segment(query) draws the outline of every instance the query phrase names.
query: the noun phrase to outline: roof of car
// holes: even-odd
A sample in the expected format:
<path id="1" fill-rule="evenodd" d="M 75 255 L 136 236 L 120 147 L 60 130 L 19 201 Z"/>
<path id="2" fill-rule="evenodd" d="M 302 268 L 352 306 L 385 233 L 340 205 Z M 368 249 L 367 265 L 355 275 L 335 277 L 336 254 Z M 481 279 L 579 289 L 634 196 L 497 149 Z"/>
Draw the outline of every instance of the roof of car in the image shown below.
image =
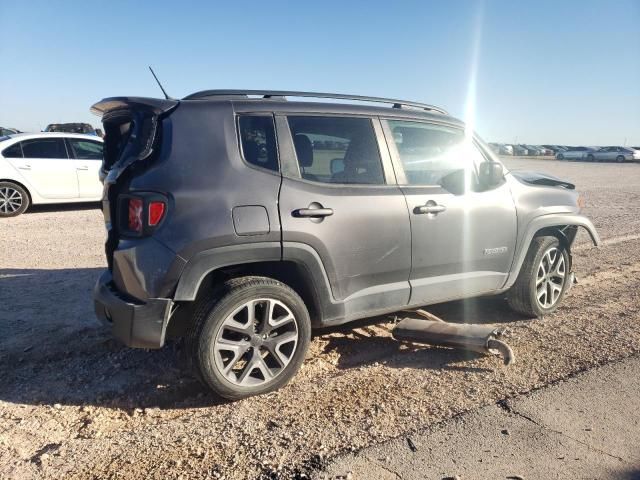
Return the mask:
<path id="1" fill-rule="evenodd" d="M 462 126 L 462 121 L 448 115 L 410 108 L 395 108 L 357 104 L 320 102 L 249 99 L 232 99 L 232 103 L 236 112 L 254 112 L 267 111 L 304 114 L 309 113 L 323 113 L 361 115 L 421 119 L 446 122 Z M 214 102 L 221 100 L 192 100 L 199 102 L 209 101 Z"/>
<path id="2" fill-rule="evenodd" d="M 102 138 L 96 135 L 80 134 L 60 132 L 36 132 L 34 133 L 26 133 L 12 134 L 8 136 L 8 138 L 18 140 L 24 140 L 40 138 L 60 137 L 65 138 L 75 138 L 98 141 L 103 142 Z"/>
<path id="3" fill-rule="evenodd" d="M 185 102 L 231 102 L 237 112 L 262 111 L 270 111 L 288 113 L 324 113 L 380 116 L 419 119 L 440 121 L 457 125 L 462 125 L 461 121 L 451 116 L 442 108 L 432 105 L 412 101 L 375 97 L 329 93 L 285 91 L 249 90 L 208 90 L 189 95 L 180 101 Z M 317 101 L 298 100 L 298 98 L 314 98 L 323 100 Z M 297 99 L 291 101 L 287 97 Z"/>

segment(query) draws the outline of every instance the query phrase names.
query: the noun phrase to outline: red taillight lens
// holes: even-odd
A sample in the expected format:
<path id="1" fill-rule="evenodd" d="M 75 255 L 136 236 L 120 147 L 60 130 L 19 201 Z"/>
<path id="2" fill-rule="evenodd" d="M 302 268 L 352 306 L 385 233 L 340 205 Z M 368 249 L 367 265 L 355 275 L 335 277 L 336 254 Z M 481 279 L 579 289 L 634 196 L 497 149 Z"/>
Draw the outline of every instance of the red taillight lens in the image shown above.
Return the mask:
<path id="1" fill-rule="evenodd" d="M 149 212 L 148 221 L 149 226 L 156 226 L 162 219 L 164 215 L 165 209 L 165 203 L 160 201 L 152 201 L 149 203 L 148 212 Z"/>
<path id="2" fill-rule="evenodd" d="M 142 199 L 130 198 L 128 206 L 128 229 L 133 232 L 141 233 L 143 224 L 142 219 L 143 203 Z"/>

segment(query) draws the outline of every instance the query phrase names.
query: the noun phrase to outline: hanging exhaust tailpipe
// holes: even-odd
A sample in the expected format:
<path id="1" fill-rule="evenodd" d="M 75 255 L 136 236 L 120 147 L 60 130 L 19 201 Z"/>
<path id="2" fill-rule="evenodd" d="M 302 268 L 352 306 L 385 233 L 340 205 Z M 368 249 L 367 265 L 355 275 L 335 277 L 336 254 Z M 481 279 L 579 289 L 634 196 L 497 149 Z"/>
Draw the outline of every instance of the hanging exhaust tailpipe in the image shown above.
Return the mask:
<path id="1" fill-rule="evenodd" d="M 430 319 L 405 318 L 396 325 L 392 333 L 395 340 L 464 349 L 482 353 L 501 354 L 505 365 L 510 365 L 516 360 L 512 350 L 501 338 L 506 330 L 489 325 L 465 324 L 448 323 L 426 312 L 418 311 L 417 313 Z"/>

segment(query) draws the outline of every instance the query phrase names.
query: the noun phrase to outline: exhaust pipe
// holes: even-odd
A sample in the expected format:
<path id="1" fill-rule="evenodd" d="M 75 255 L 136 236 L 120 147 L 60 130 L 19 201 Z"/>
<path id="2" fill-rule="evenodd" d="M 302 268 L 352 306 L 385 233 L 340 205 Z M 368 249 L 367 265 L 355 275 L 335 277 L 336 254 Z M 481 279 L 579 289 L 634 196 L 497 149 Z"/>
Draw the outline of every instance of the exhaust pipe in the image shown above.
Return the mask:
<path id="1" fill-rule="evenodd" d="M 460 324 L 446 322 L 424 311 L 418 311 L 419 314 L 430 319 L 419 319 L 407 317 L 401 320 L 395 327 L 391 333 L 396 340 L 402 341 L 463 349 L 496 355 L 502 355 L 505 365 L 513 364 L 515 360 L 514 352 L 501 338 L 507 330 L 490 325 Z"/>

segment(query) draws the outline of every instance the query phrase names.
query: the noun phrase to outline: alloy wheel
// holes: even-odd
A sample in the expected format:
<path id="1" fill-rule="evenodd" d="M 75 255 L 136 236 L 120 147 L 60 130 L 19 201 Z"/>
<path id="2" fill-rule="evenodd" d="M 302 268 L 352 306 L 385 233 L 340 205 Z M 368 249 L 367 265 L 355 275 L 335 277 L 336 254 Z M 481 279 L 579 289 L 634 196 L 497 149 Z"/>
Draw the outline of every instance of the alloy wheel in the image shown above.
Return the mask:
<path id="1" fill-rule="evenodd" d="M 226 379 L 235 385 L 245 387 L 255 387 L 271 381 L 281 374 L 293 358 L 298 343 L 299 331 L 297 321 L 291 310 L 282 302 L 272 298 L 251 299 L 234 310 L 222 323 L 213 346 L 214 352 L 215 366 Z"/>
<path id="2" fill-rule="evenodd" d="M 564 256 L 561 250 L 556 247 L 550 247 L 544 254 L 538 266 L 536 278 L 536 299 L 539 305 L 543 308 L 548 309 L 554 306 L 560 297 L 566 280 L 566 265 Z"/>
<path id="3" fill-rule="evenodd" d="M 0 189 L 0 213 L 9 214 L 14 213 L 20 209 L 23 203 L 23 197 L 21 192 L 11 187 L 4 187 Z"/>

